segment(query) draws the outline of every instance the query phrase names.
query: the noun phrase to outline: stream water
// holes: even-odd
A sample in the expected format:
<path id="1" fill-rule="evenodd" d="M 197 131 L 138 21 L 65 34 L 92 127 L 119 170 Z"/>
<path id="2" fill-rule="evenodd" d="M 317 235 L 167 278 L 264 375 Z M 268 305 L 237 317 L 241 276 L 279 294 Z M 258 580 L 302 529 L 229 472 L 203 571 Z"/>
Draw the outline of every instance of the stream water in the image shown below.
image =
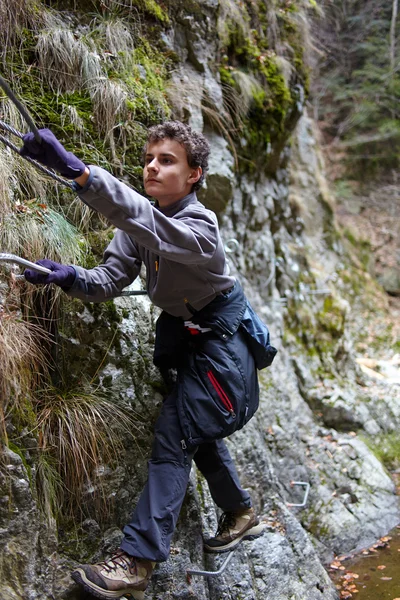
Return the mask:
<path id="1" fill-rule="evenodd" d="M 339 591 L 340 600 L 349 600 L 353 598 L 357 600 L 400 600 L 400 525 L 368 549 L 350 558 L 340 557 L 331 564 L 330 574 Z"/>

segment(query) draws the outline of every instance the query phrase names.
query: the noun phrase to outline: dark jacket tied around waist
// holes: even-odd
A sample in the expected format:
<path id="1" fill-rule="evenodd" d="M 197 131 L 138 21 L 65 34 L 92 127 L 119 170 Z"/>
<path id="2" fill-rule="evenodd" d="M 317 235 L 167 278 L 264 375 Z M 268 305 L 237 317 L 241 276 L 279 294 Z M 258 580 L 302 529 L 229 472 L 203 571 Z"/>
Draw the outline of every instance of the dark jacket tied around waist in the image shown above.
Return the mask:
<path id="1" fill-rule="evenodd" d="M 180 393 L 178 403 L 181 424 L 187 443 L 195 445 L 206 441 L 225 437 L 242 428 L 258 409 L 259 397 L 257 371 L 271 364 L 277 350 L 270 345 L 268 328 L 258 317 L 249 304 L 240 285 L 238 281 L 228 294 L 221 294 L 192 317 L 192 322 L 212 331 L 193 336 L 185 328 L 183 320 L 163 312 L 157 322 L 154 364 L 161 368 L 177 368 Z"/>

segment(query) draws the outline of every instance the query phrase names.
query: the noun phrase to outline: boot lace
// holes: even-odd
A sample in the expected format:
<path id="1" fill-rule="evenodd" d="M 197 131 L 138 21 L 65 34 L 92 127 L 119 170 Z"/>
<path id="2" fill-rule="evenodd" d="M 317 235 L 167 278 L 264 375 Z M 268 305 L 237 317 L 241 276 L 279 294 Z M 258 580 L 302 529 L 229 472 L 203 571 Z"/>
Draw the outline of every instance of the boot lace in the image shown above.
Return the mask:
<path id="1" fill-rule="evenodd" d="M 229 533 L 230 529 L 235 526 L 236 522 L 236 518 L 234 513 L 230 512 L 227 512 L 222 514 L 219 520 L 218 525 L 216 536 L 222 535 L 224 533 Z"/>
<path id="2" fill-rule="evenodd" d="M 125 571 L 128 571 L 132 574 L 137 574 L 137 566 L 135 558 L 128 555 L 123 551 L 119 551 L 114 554 L 107 560 L 100 563 L 100 564 L 108 574 L 110 571 L 115 571 L 119 568 L 121 568 Z"/>

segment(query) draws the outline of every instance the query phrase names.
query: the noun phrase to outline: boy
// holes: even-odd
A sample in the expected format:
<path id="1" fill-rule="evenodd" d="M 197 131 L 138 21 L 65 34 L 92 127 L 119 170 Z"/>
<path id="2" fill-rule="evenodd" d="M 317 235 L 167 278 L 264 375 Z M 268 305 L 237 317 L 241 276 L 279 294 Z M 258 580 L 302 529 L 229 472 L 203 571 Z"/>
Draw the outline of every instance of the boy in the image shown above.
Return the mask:
<path id="1" fill-rule="evenodd" d="M 207 480 L 214 501 L 223 511 L 216 536 L 205 541 L 205 551 L 223 552 L 235 547 L 241 541 L 261 534 L 262 528 L 252 506 L 249 494 L 241 488 L 235 467 L 223 439 L 243 426 L 258 408 L 257 369 L 271 363 L 275 351 L 269 344 L 268 332 L 252 311 L 238 282 L 228 274 L 216 216 L 197 200 L 195 191 L 201 186 L 208 166 L 209 146 L 204 136 L 181 123 L 172 121 L 151 128 L 145 148 L 143 178 L 146 193 L 155 199 L 155 205 L 102 169 L 94 166 L 87 167 L 72 154 L 67 152 L 49 130 L 41 130 L 42 144 L 36 142 L 32 134 L 26 134 L 21 152 L 60 172 L 65 177 L 74 179 L 77 192 L 84 203 L 104 215 L 118 228 L 113 239 L 105 251 L 103 264 L 90 270 L 60 264 L 45 260 L 38 263 L 51 268 L 52 274 L 41 275 L 29 270 L 25 272 L 26 279 L 33 283 L 57 283 L 71 296 L 93 302 L 105 301 L 116 296 L 139 275 L 142 262 L 146 267 L 148 294 L 153 303 L 163 309 L 157 323 L 154 363 L 165 373 L 172 368 L 177 370 L 177 381 L 164 403 L 155 427 L 155 437 L 148 467 L 148 479 L 131 520 L 125 527 L 120 550 L 107 561 L 94 565 L 81 565 L 71 576 L 90 593 L 101 599 L 119 598 L 128 592 L 137 600 L 142 599 L 156 562 L 167 560 L 171 540 L 188 483 L 192 458 Z"/>

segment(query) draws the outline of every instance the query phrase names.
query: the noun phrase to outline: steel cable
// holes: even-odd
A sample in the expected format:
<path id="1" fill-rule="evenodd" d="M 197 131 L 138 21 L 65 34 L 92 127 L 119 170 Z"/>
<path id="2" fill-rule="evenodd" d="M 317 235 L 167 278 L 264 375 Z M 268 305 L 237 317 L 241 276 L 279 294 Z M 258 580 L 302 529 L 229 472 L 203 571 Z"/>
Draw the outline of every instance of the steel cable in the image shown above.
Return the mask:
<path id="1" fill-rule="evenodd" d="M 33 120 L 23 105 L 18 99 L 12 91 L 6 80 L 0 75 L 0 85 L 3 90 L 11 101 L 12 101 L 17 108 L 24 119 L 29 126 L 34 135 L 37 142 L 41 144 L 42 139 L 38 130 Z"/>
<path id="2" fill-rule="evenodd" d="M 0 74 L 0 86 L 8 97 L 14 104 L 30 128 L 35 137 L 35 140 L 40 144 L 42 143 L 42 139 L 38 130 L 32 118 L 21 102 L 17 98 L 4 78 Z M 74 188 L 73 183 L 60 177 L 53 171 L 44 167 L 38 161 L 25 156 L 23 158 L 35 166 L 39 170 L 50 177 L 73 190 Z M 23 140 L 23 134 L 13 127 L 2 121 L 0 121 L 0 127 L 4 130 Z M 12 143 L 9 139 L 1 135 L 0 136 L 0 140 L 7 146 L 21 156 L 19 152 L 19 148 Z"/>
<path id="3" fill-rule="evenodd" d="M 22 157 L 29 162 L 42 172 L 62 184 L 68 187 L 72 190 L 74 190 L 73 184 L 69 181 L 64 179 L 51 170 L 46 168 L 37 161 L 26 156 Z M 0 141 L 21 156 L 19 153 L 19 148 L 14 144 L 6 137 L 0 134 Z M 14 128 L 0 121 L 0 127 L 5 130 L 9 131 L 18 137 L 22 139 L 23 135 L 15 130 L 11 131 Z"/>
<path id="4" fill-rule="evenodd" d="M 39 131 L 28 112 L 22 104 L 16 97 L 3 77 L 0 76 L 0 86 L 15 105 L 29 126 L 34 135 L 37 142 L 41 144 L 42 140 Z M 23 156 L 23 158 L 32 164 L 40 171 L 72 190 L 76 191 L 72 182 L 59 176 L 53 171 L 45 167 L 37 161 L 27 156 Z M 49 270 L 16 256 L 8 254 L 1 255 L 3 261 L 11 262 L 15 262 L 21 265 L 29 266 L 31 268 L 43 272 Z M 13 127 L 0 119 L 0 128 L 23 140 L 24 135 Z M 0 134 L 0 141 L 20 156 L 19 148 L 6 137 Z M 143 295 L 147 295 L 147 291 L 143 290 L 127 290 L 121 292 L 120 296 Z"/>

